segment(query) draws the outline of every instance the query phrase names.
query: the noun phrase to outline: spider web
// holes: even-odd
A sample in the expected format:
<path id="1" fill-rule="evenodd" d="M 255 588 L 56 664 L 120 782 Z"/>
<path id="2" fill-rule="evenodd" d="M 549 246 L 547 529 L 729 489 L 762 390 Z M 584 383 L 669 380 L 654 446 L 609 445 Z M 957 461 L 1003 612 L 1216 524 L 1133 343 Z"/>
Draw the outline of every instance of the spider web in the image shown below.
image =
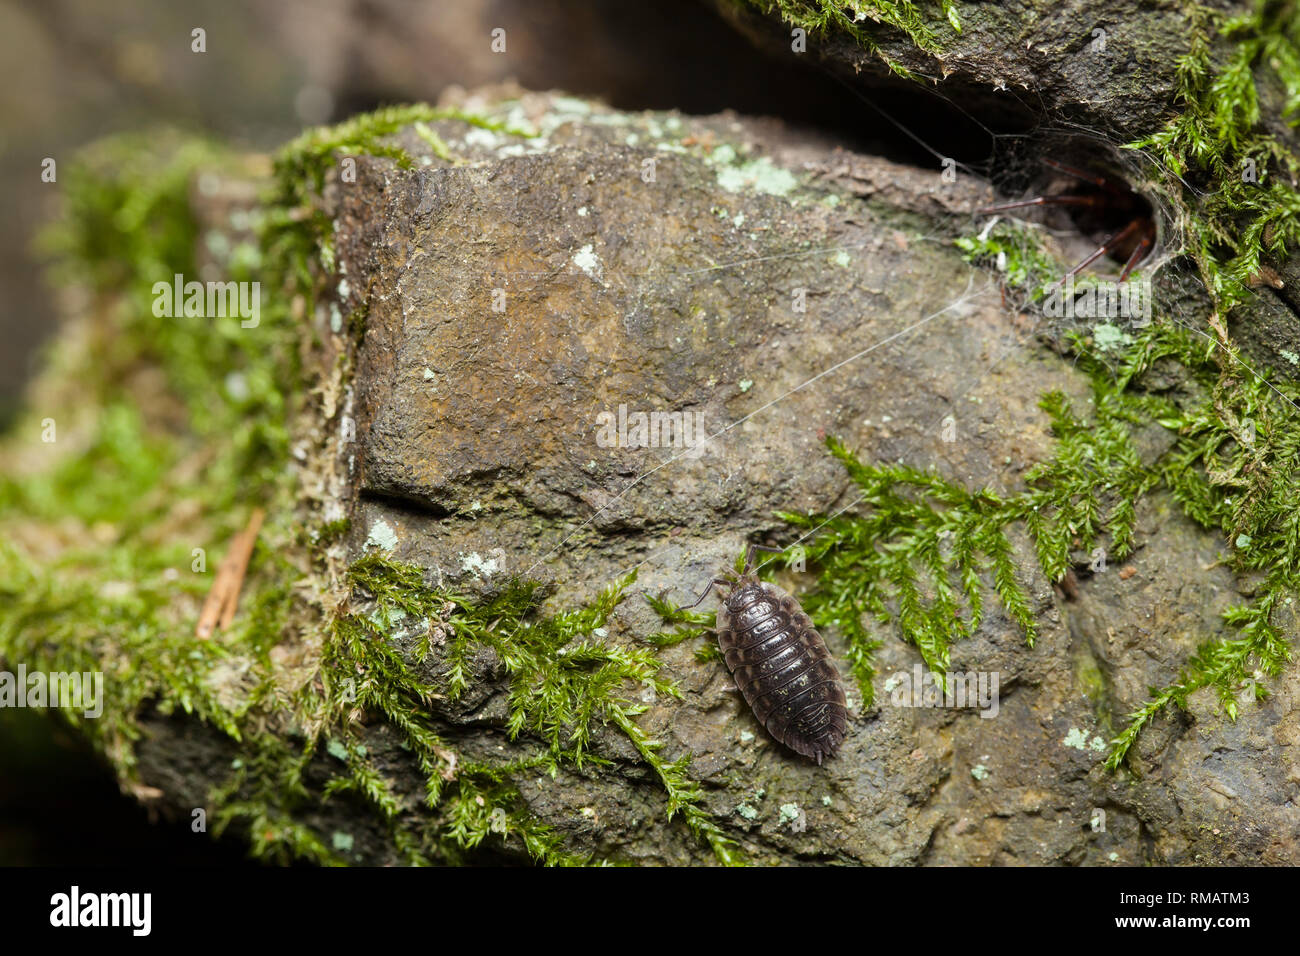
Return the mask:
<path id="1" fill-rule="evenodd" d="M 938 90 L 926 91 L 969 120 L 986 138 L 986 148 L 977 156 L 951 157 L 889 111 L 881 99 L 841 81 L 847 90 L 887 125 L 934 160 L 936 176 L 949 164 L 957 174 L 989 187 L 996 203 L 1073 190 L 1080 184 L 1043 163 L 1043 156 L 1063 157 L 1072 165 L 1134 187 L 1152 180 L 1156 173 L 1167 174 L 1149 152 L 1124 148 L 1125 143 L 1101 130 L 1068 123 L 1039 122 L 1029 130 L 1006 132 L 995 130 Z M 961 314 L 964 304 L 1001 299 L 1008 314 L 1020 313 L 1031 318 L 1027 328 L 1010 325 L 984 363 L 955 371 L 951 403 L 927 421 L 914 422 L 916 435 L 933 435 L 953 409 L 1021 349 L 1036 347 L 1045 339 L 1062 340 L 1068 332 L 1087 333 L 1097 320 L 1045 316 L 1039 304 L 1044 286 L 1062 277 L 1035 271 L 1018 287 L 1009 286 L 994 270 L 974 266 L 967 285 L 960 293 L 903 329 L 878 338 L 854 354 L 826 366 L 793 387 L 705 437 L 704 444 L 724 441 L 737 427 L 758 416 L 779 416 L 784 400 L 857 363 L 872 361 L 873 353 L 932 324 Z M 992 215 L 971 214 L 959 232 L 978 237 L 1004 222 L 1016 225 L 1008 241 L 1026 262 L 1034 259 L 1038 244 L 1045 244 L 1064 271 L 1096 249 L 1105 236 L 1084 235 L 1064 207 L 1039 207 Z M 1153 190 L 1138 189 L 1151 206 L 1158 230 L 1156 245 L 1140 263 L 1134 278 L 1148 278 L 1158 272 L 1199 290 L 1201 280 L 1189 258 L 1181 255 L 1183 227 L 1173 206 Z M 532 574 L 650 477 L 670 473 L 681 459 L 695 456 L 691 450 L 671 456 L 638 473 L 583 520 L 569 529 L 523 573 Z M 1161 314 L 1217 344 L 1207 332 L 1205 300 L 1190 296 L 1172 303 L 1161 300 Z M 861 504 L 865 496 L 859 493 L 830 513 L 825 521 L 786 545 L 807 544 L 829 521 Z M 680 272 L 678 277 L 688 279 L 721 269 L 737 269 L 786 255 L 776 254 Z M 1078 277 L 1117 278 L 1122 266 L 1103 257 Z M 674 545 L 650 552 L 622 573 L 635 570 L 680 549 Z M 816 256 L 854 247 L 829 246 L 787 254 Z M 900 461 L 915 457 L 920 450 L 916 439 L 905 444 Z M 952 243 L 951 234 L 920 237 L 935 242 Z M 769 556 L 760 567 L 781 559 Z M 1046 114 L 1040 103 L 1033 113 Z M 1020 91 L 1007 92 L 1024 100 Z"/>

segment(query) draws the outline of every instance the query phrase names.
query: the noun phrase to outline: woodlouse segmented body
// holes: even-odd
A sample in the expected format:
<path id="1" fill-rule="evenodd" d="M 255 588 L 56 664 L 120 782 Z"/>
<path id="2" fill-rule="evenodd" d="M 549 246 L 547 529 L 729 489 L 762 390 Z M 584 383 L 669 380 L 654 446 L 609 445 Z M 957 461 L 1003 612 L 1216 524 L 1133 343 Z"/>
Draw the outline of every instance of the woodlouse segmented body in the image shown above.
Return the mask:
<path id="1" fill-rule="evenodd" d="M 772 736 L 795 752 L 821 763 L 824 756 L 834 756 L 847 731 L 846 699 L 838 673 L 826 645 L 794 597 L 752 574 L 752 550 L 743 574 L 731 585 L 717 616 L 717 635 L 728 667 L 751 710 Z"/>

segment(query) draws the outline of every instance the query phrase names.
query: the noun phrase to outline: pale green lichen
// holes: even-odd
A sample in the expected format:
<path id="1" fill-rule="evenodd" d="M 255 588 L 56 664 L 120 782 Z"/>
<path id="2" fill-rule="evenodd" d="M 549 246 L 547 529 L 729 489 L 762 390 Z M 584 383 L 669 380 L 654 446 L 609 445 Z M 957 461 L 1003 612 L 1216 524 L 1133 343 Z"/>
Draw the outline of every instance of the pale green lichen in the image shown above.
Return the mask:
<path id="1" fill-rule="evenodd" d="M 1087 748 L 1087 733 L 1079 728 L 1071 728 L 1067 735 L 1062 742 L 1064 746 L 1082 751 Z"/>
<path id="2" fill-rule="evenodd" d="M 740 165 L 720 165 L 716 172 L 717 183 L 722 188 L 732 193 L 750 190 L 774 196 L 783 197 L 788 195 L 800 185 L 798 179 L 789 170 L 777 165 L 766 157 L 760 157 Z"/>
<path id="3" fill-rule="evenodd" d="M 585 244 L 573 257 L 573 263 L 591 278 L 599 278 L 601 270 L 600 258 L 595 254 L 592 244 Z"/>
<path id="4" fill-rule="evenodd" d="M 1100 322 L 1093 327 L 1092 332 L 1093 342 L 1100 351 L 1107 352 L 1118 352 L 1124 347 L 1132 344 L 1132 337 L 1118 326 L 1107 322 Z"/>
<path id="5" fill-rule="evenodd" d="M 348 758 L 348 750 L 340 741 L 333 739 L 328 741 L 326 749 L 330 755 L 341 761 L 346 761 Z"/>
<path id="6" fill-rule="evenodd" d="M 367 536 L 365 544 L 366 548 L 375 548 L 391 552 L 396 549 L 398 542 L 396 533 L 386 521 L 380 519 L 373 524 Z"/>

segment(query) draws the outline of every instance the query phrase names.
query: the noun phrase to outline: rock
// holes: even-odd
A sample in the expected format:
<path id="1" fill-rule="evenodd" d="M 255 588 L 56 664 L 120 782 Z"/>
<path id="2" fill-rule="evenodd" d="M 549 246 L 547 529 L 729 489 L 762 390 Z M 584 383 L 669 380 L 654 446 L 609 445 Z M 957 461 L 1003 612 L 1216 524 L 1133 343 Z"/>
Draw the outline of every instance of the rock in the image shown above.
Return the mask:
<path id="1" fill-rule="evenodd" d="M 525 93 L 513 86 L 447 93 L 446 112 L 331 156 L 320 196 L 298 179 L 272 209 L 256 210 L 263 171 L 231 162 L 189 198 L 207 241 L 193 264 L 206 278 L 283 261 L 249 243 L 264 211 L 298 242 L 321 226 L 306 254 L 323 297 L 313 312 L 295 275 L 267 275 L 268 318 L 252 350 L 288 331 L 304 365 L 283 463 L 294 500 L 270 515 L 241 613 L 255 622 L 226 641 L 173 653 L 200 590 L 174 566 L 148 580 L 97 580 L 69 542 L 115 545 L 114 566 L 133 567 L 135 537 L 185 556 L 196 542 L 221 547 L 245 492 L 272 492 L 265 474 L 242 474 L 226 445 L 273 452 L 283 426 L 275 368 L 230 348 L 233 374 L 208 387 L 203 353 L 179 364 L 186 405 L 153 360 L 147 318 L 129 341 L 113 336 L 155 277 L 123 263 L 123 302 L 98 289 L 81 350 L 111 356 L 143 424 L 122 406 L 107 426 L 84 407 L 96 390 L 67 374 L 50 395 L 80 394 L 84 423 L 59 406 L 60 449 L 21 447 L 29 475 L 98 444 L 127 459 L 165 432 L 187 453 L 178 465 L 141 470 L 150 495 L 188 494 L 146 530 L 92 508 L 61 523 L 5 513 L 0 587 L 42 631 L 0 626 L 1 650 L 131 669 L 128 705 L 97 738 L 133 794 L 184 817 L 209 801 L 265 854 L 378 864 L 410 861 L 412 835 L 436 848 L 437 861 L 537 858 L 471 785 L 493 774 L 509 789 L 511 810 L 547 826 L 565 854 L 623 862 L 697 864 L 718 858 L 670 806 L 647 752 L 684 762 L 718 831 L 754 863 L 963 864 L 1296 863 L 1299 706 L 1294 666 L 1232 723 L 1209 690 L 1152 720 L 1118 772 L 1102 767 L 1110 740 L 1154 687 L 1173 682 L 1202 640 L 1230 635 L 1220 614 L 1261 584 L 1221 562 L 1228 542 L 1192 523 L 1163 491 L 1137 502 L 1136 551 L 1102 571 L 1076 544 L 1071 575 L 1052 587 L 1023 528 L 1012 528 L 1013 562 L 1040 630 L 1034 647 L 991 595 L 981 627 L 952 648 L 951 672 L 998 680 L 995 697 L 978 707 L 937 707 L 904 693 L 927 680 L 918 651 L 896 622 L 878 626 L 874 703 L 850 685 L 851 729 L 841 754 L 819 767 L 788 753 L 757 724 L 703 638 L 653 652 L 681 697 L 650 680 L 618 688 L 631 722 L 594 719 L 589 760 L 544 768 L 538 732 L 512 724 L 511 644 L 475 644 L 463 658 L 464 692 L 450 689 L 457 635 L 436 607 L 425 621 L 384 611 L 346 569 L 378 554 L 414 566 L 424 585 L 487 602 L 520 577 L 542 582 L 547 613 L 574 609 L 635 567 L 637 587 L 591 637 L 637 654 L 663 626 L 640 590 L 687 602 L 749 542 L 790 543 L 797 534 L 776 512 L 852 509 L 858 489 L 824 447 L 836 435 L 868 462 L 905 462 L 967 488 L 1014 495 L 1056 447 L 1038 397 L 1057 389 L 1083 409 L 1094 394 L 1059 333 L 993 269 L 969 265 L 954 243 L 984 226 L 970 214 L 994 195 L 979 175 L 941 176 L 943 153 L 1018 167 L 993 174 L 1001 190 L 1057 185 L 1038 161 L 1069 149 L 1122 169 L 1118 144 L 1159 129 L 1168 117 L 1186 34 L 1175 11 L 1143 7 L 1114 25 L 1080 0 L 1048 8 L 963 7 L 961 33 L 941 22 L 911 34 L 866 23 L 810 36 L 809 53 L 843 81 L 800 111 L 790 88 L 777 98 L 790 121 L 618 111 L 576 96 Z M 326 108 L 322 88 L 363 98 L 427 58 L 385 26 L 355 48 L 323 46 L 307 107 Z M 416 672 L 396 696 L 414 697 L 439 742 L 422 765 L 389 701 L 337 704 L 324 688 L 394 678 L 338 653 L 338 623 L 372 621 L 353 641 Z M 1296 264 L 1280 262 L 1258 298 L 1227 318 L 1251 357 L 1295 363 Z M 886 109 L 861 136 L 881 157 L 792 124 L 878 102 Z M 757 2 L 715 5 L 790 65 L 790 31 Z M 1157 257 L 1179 314 L 1205 318 L 1204 285 L 1175 249 Z M 1185 403 L 1203 387 L 1162 358 L 1137 387 Z M 611 62 L 559 54 L 576 82 L 623 88 L 616 42 Z M 1062 212 L 1042 241 L 1074 262 L 1097 243 Z M 696 77 L 717 67 L 696 57 L 663 87 L 668 102 L 707 102 Z M 502 4 L 473 3 L 430 42 L 482 33 Z M 1178 427 L 1147 422 L 1133 436 L 1144 461 L 1168 452 Z M 238 410 L 204 432 L 187 419 L 209 396 Z M 515 33 L 533 64 L 555 64 L 548 34 Z M 455 835 L 476 806 L 506 840 Z M 1266 129 L 1281 137 L 1279 91 L 1260 78 Z M 468 76 L 505 77 L 506 64 L 479 48 Z M 824 638 L 847 674 L 849 641 L 832 627 Z M 813 576 L 781 571 L 786 590 L 808 596 Z M 102 603 L 103 632 L 70 618 Z M 81 596 L 47 616 L 41 594 Z M 195 478 L 215 457 L 220 493 Z M 745 71 L 726 69 L 728 91 L 749 83 Z M 900 69 L 940 84 L 901 86 Z M 23 561 L 50 565 L 30 581 Z"/>
<path id="2" fill-rule="evenodd" d="M 1184 63 L 1204 46 L 1208 74 L 1246 51 L 1238 41 L 1287 29 L 1285 17 L 1263 16 L 1252 4 L 1231 0 L 1189 11 L 1182 8 L 1101 3 L 1091 0 L 1007 5 L 983 4 L 954 7 L 960 28 L 947 21 L 940 3 L 915 4 L 905 30 L 888 18 L 888 8 L 777 4 L 774 0 L 710 0 L 714 7 L 777 63 L 808 60 L 839 79 L 844 110 L 855 113 L 865 104 L 868 122 L 884 131 L 875 151 L 910 149 L 913 162 L 934 168 L 951 163 L 965 175 L 988 176 L 1014 197 L 1044 194 L 1051 178 L 1040 173 L 1044 159 L 1062 161 L 1127 182 L 1142 190 L 1157 211 L 1158 238 L 1153 258 L 1175 258 L 1163 281 L 1182 269 L 1197 313 L 1209 311 L 1201 272 L 1180 257 L 1197 247 L 1196 231 L 1217 219 L 1230 220 L 1216 229 L 1235 238 L 1226 248 L 1242 251 L 1236 240 L 1258 226 L 1272 236 L 1275 199 L 1246 194 L 1234 201 L 1235 211 L 1206 211 L 1203 196 L 1220 192 L 1219 175 L 1234 179 L 1249 150 L 1211 162 L 1203 155 L 1166 159 L 1148 139 L 1187 110 Z M 1266 241 L 1260 251 L 1261 268 L 1241 278 L 1252 289 L 1228 316 L 1232 334 L 1254 366 L 1274 378 L 1296 379 L 1300 365 L 1300 302 L 1296 295 L 1300 262 Z M 1277 59 L 1264 56 L 1251 61 L 1252 89 L 1242 113 L 1258 113 L 1254 127 L 1279 157 L 1294 157 L 1295 132 L 1284 119 L 1288 80 Z M 1257 179 L 1263 196 L 1271 183 L 1297 184 L 1293 158 Z M 1202 95 L 1219 110 L 1230 94 L 1216 86 Z M 1206 216 L 1205 223 L 1185 224 L 1189 215 Z M 792 34 L 804 30 L 801 49 Z M 1235 21 L 1237 32 L 1219 32 Z"/>
<path id="3" fill-rule="evenodd" d="M 968 485 L 1011 491 L 1052 446 L 1035 398 L 1050 387 L 1084 399 L 1087 381 L 1008 315 L 989 276 L 964 264 L 949 240 L 986 195 L 975 186 L 943 184 L 937 175 L 838 150 L 770 121 L 613 112 L 551 95 L 493 108 L 534 121 L 545 135 L 527 140 L 483 135 L 448 121 L 434 130 L 456 161 L 437 161 L 413 131 L 399 139 L 419 160 L 409 173 L 383 158 L 360 158 L 356 183 L 328 187 L 339 267 L 347 282 L 339 311 L 366 310 L 365 335 L 356 357 L 351 558 L 378 545 L 425 569 L 433 584 L 485 594 L 516 573 L 550 582 L 556 608 L 586 599 L 633 566 L 640 586 L 686 601 L 749 540 L 790 541 L 776 510 L 832 511 L 852 502 L 852 487 L 821 441 L 837 434 L 869 460 L 903 460 Z M 1143 510 L 1136 576 L 1122 577 L 1117 566 L 1080 582 L 1078 603 L 1060 603 L 1023 546 L 1019 563 L 1044 627 L 1033 649 L 999 610 L 953 651 L 952 670 L 999 674 L 999 713 L 894 706 L 889 686 L 919 664 L 914 649 L 890 639 L 880 651 L 876 706 L 856 713 L 842 754 L 820 768 L 783 751 L 749 715 L 720 662 L 698 663 L 689 643 L 662 652 L 683 700 L 649 698 L 641 724 L 673 759 L 689 755 L 710 809 L 753 860 L 932 864 L 1295 861 L 1294 831 L 1296 782 L 1282 770 L 1299 718 L 1290 689 L 1231 725 L 1204 709 L 1157 722 L 1145 737 L 1136 780 L 1101 769 L 1110 735 L 1152 686 L 1170 681 L 1201 635 L 1223 631 L 1217 615 L 1235 590 L 1226 570 L 1204 571 L 1218 544 L 1166 507 Z M 709 859 L 708 848 L 665 819 L 657 782 L 636 765 L 625 740 L 611 733 L 595 744 L 612 767 L 517 785 L 533 811 L 584 854 L 643 862 L 683 863 Z M 601 424 L 640 413 L 695 417 L 710 440 L 700 449 L 606 447 Z M 500 733 L 502 678 L 486 660 L 469 707 L 440 710 L 458 746 L 472 753 Z M 636 595 L 619 607 L 609 638 L 634 647 L 660 624 Z M 1202 764 L 1216 752 L 1221 770 L 1206 785 Z M 801 807 L 805 828 L 791 827 L 786 805 Z M 942 440 L 946 417 L 955 419 L 957 441 Z M 842 637 L 825 635 L 842 660 Z"/>
<path id="4" fill-rule="evenodd" d="M 855 19 L 849 10 L 824 15 L 825 30 L 813 26 L 814 14 L 785 23 L 772 0 L 711 0 L 717 9 L 745 34 L 776 57 L 806 56 L 845 79 L 846 86 L 869 90 L 915 91 L 918 85 L 900 79 L 899 70 L 939 89 L 931 101 L 949 100 L 974 123 L 1001 133 L 1047 120 L 1077 122 L 1081 129 L 1102 129 L 1117 142 L 1136 139 L 1162 124 L 1177 87 L 1178 60 L 1186 53 L 1187 21 L 1184 10 L 1129 5 L 1121 12 L 1113 5 L 1084 0 L 1023 5 L 967 5 L 959 7 L 959 30 L 946 20 L 938 2 L 917 4 L 917 22 L 907 33 L 868 12 Z M 806 52 L 794 51 L 792 29 L 804 28 Z M 896 118 L 926 120 L 913 114 Z"/>

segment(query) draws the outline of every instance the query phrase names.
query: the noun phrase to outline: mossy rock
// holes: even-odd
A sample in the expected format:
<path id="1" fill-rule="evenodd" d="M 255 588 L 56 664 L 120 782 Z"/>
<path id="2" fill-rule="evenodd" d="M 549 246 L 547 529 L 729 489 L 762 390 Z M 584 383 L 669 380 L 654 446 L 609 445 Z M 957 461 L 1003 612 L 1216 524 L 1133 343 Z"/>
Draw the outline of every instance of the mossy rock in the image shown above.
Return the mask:
<path id="1" fill-rule="evenodd" d="M 393 108 L 303 136 L 274 165 L 191 144 L 121 141 L 98 147 L 77 176 L 61 246 L 88 290 L 10 437 L 0 495 L 0 656 L 10 666 L 106 672 L 108 707 L 100 720 L 68 712 L 142 799 L 235 829 L 263 859 L 331 862 L 594 861 L 663 863 L 1296 862 L 1294 782 L 1285 772 L 1300 716 L 1287 648 L 1300 550 L 1284 503 L 1296 486 L 1293 411 L 1206 342 L 1209 314 L 1192 330 L 1164 320 L 1130 331 L 1091 321 L 1038 338 L 1029 297 L 972 260 L 1011 263 L 1026 287 L 1065 267 L 1057 244 L 1031 230 L 977 238 L 969 214 L 992 197 L 985 185 L 845 152 L 772 121 L 617 112 L 574 98 L 495 91 L 453 106 Z M 819 767 L 783 750 L 745 709 L 695 616 L 674 608 L 753 540 L 790 542 L 809 528 L 809 572 L 785 580 L 816 616 L 851 688 L 852 729 L 841 755 Z M 153 282 L 205 267 L 263 289 L 259 323 L 153 314 Z M 253 504 L 268 510 L 234 627 L 205 642 L 192 633 L 212 567 Z M 904 705 L 897 692 L 920 668 L 1001 675 L 997 720 L 972 709 Z M 600 443 L 601 412 L 699 413 L 712 440 L 697 449 Z M 939 546 L 954 534 L 953 579 Z M 1232 442 L 1252 415 L 1258 440 Z M 1225 705 L 1273 689 L 1259 706 Z"/>

